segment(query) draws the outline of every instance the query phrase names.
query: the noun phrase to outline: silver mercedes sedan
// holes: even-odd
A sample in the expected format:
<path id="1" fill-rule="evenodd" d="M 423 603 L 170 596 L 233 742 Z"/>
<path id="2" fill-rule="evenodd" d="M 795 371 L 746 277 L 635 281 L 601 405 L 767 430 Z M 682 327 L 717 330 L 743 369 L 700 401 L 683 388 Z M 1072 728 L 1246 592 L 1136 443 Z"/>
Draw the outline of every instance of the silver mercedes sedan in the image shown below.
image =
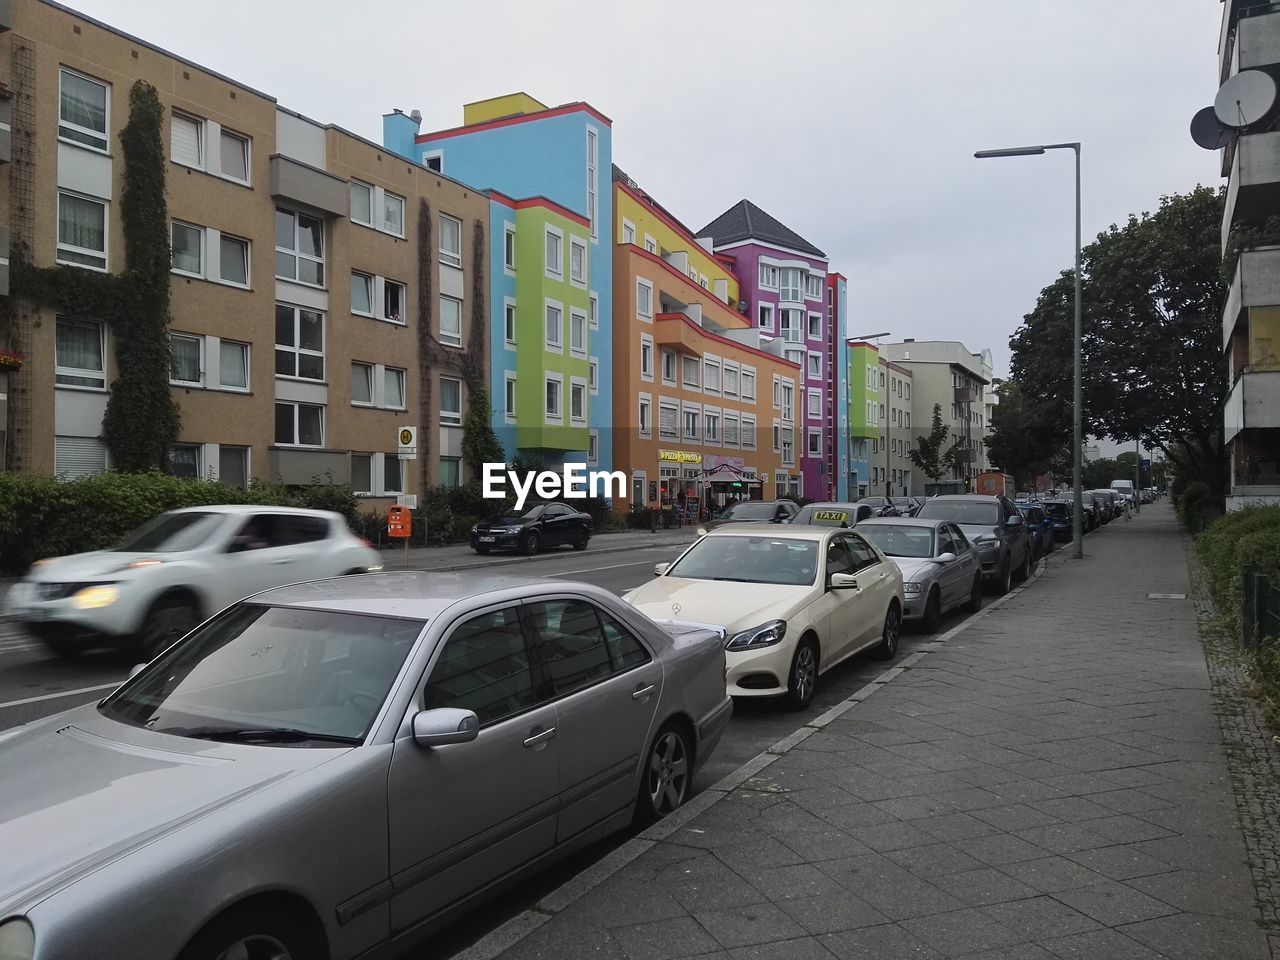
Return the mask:
<path id="1" fill-rule="evenodd" d="M 0 956 L 8 960 L 201 960 L 351 958 L 408 946 L 500 886 L 632 822 L 657 819 L 682 804 L 730 719 L 722 630 L 696 623 L 657 624 L 604 590 L 585 584 L 497 576 L 403 573 L 344 578 L 278 588 L 234 604 L 190 633 L 102 701 L 0 734 Z"/>
<path id="2" fill-rule="evenodd" d="M 945 520 L 899 517 L 869 519 L 858 524 L 857 530 L 899 566 L 904 583 L 904 621 L 917 623 L 928 633 L 936 632 L 943 613 L 959 606 L 974 613 L 981 609 L 983 597 L 981 567 L 977 552 L 959 525 Z"/>

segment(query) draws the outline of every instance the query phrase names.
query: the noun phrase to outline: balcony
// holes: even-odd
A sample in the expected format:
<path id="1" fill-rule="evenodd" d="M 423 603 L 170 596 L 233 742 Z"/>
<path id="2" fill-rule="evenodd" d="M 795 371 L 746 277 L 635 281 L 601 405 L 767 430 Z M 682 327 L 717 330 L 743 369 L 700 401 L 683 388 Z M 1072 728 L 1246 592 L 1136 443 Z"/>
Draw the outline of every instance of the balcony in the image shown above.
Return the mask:
<path id="1" fill-rule="evenodd" d="M 1222 247 L 1225 252 L 1232 228 L 1242 224 L 1261 225 L 1271 216 L 1280 214 L 1280 131 L 1241 136 L 1236 140 L 1234 155 L 1231 160 L 1230 176 L 1221 234 Z"/>
<path id="2" fill-rule="evenodd" d="M 350 189 L 348 182 L 327 172 L 278 154 L 270 157 L 270 185 L 272 197 L 293 202 L 345 218 L 349 215 Z"/>
<path id="3" fill-rule="evenodd" d="M 1242 70 L 1263 68 L 1280 63 L 1280 22 L 1275 15 L 1280 12 L 1280 5 L 1269 0 L 1228 0 L 1224 4 L 1224 12 L 1219 45 L 1220 83 Z"/>
<path id="4" fill-rule="evenodd" d="M 691 319 L 682 313 L 660 313 L 655 318 L 654 340 L 658 345 L 684 354 L 700 356 L 703 351 L 703 340 L 698 329 Z"/>
<path id="5" fill-rule="evenodd" d="M 976 461 L 977 457 L 977 451 L 973 449 L 965 447 L 960 447 L 955 452 L 955 462 L 958 464 L 970 464 Z"/>
<path id="6" fill-rule="evenodd" d="M 955 388 L 954 393 L 954 402 L 958 404 L 970 404 L 978 402 L 978 393 L 975 387 L 968 386 Z"/>
<path id="7" fill-rule="evenodd" d="M 1230 444 L 1240 432 L 1247 429 L 1271 429 L 1280 428 L 1280 370 L 1268 371 L 1247 371 L 1236 381 L 1223 407 L 1224 441 Z"/>
<path id="8" fill-rule="evenodd" d="M 1280 245 L 1246 250 L 1240 255 L 1228 294 L 1222 318 L 1223 349 L 1229 348 L 1233 333 L 1242 320 L 1247 319 L 1249 309 L 1257 307 L 1280 306 Z"/>

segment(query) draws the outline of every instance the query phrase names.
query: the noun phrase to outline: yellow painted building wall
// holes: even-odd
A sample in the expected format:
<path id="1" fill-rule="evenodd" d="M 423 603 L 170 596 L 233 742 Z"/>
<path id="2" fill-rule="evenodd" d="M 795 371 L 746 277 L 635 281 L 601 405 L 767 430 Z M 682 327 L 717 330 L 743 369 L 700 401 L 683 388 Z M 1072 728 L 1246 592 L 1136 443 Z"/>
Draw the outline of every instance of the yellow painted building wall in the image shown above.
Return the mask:
<path id="1" fill-rule="evenodd" d="M 740 294 L 737 278 L 694 240 L 671 226 L 668 221 L 650 206 L 640 201 L 620 186 L 615 186 L 617 202 L 614 223 L 618 243 L 624 243 L 624 220 L 635 226 L 635 244 L 643 248 L 646 235 L 653 237 L 658 245 L 658 253 L 687 251 L 691 268 L 706 276 L 710 287 L 714 289 L 715 281 L 722 278 L 728 282 L 728 295 L 731 302 L 736 302 Z"/>
<path id="2" fill-rule="evenodd" d="M 546 105 L 525 93 L 520 92 L 466 104 L 463 108 L 464 126 L 469 126 L 508 116 L 538 112 L 548 109 Z"/>

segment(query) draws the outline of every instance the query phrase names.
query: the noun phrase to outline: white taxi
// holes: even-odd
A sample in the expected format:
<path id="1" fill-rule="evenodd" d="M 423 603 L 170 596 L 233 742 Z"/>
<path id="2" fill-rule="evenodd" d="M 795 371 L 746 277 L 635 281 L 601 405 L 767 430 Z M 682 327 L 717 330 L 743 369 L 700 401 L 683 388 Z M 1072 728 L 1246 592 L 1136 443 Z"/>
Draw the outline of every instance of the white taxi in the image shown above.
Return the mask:
<path id="1" fill-rule="evenodd" d="M 873 648 L 881 658 L 892 659 L 897 652 L 904 605 L 902 576 L 897 566 L 854 529 L 743 524 L 713 530 L 688 548 L 674 563 L 655 566 L 657 578 L 623 597 L 654 620 L 690 620 L 723 626 L 727 632 L 727 686 L 734 697 L 783 697 L 797 710 L 810 705 L 819 675 L 859 652 Z"/>

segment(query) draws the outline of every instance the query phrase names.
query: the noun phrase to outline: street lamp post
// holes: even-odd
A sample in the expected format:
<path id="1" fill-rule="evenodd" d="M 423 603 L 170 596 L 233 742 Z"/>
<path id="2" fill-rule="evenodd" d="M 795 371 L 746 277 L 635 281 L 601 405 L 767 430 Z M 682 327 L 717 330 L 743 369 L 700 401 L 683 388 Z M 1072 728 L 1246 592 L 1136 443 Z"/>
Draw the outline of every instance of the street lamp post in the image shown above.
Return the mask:
<path id="1" fill-rule="evenodd" d="M 1081 228 L 1081 161 L 1082 143 L 1072 142 L 978 151 L 974 156 L 979 159 L 1000 158 L 1040 155 L 1051 149 L 1071 149 L 1075 156 L 1075 187 L 1076 209 L 1075 234 L 1076 244 L 1074 282 L 1073 374 L 1073 558 L 1083 559 L 1082 515 L 1083 511 L 1082 482 L 1082 382 L 1081 359 L 1082 321 L 1082 289 L 1081 269 L 1082 251 Z"/>
<path id="2" fill-rule="evenodd" d="M 888 403 L 886 402 L 885 415 L 885 443 L 886 449 L 885 453 L 886 471 L 885 479 L 886 489 L 886 500 L 891 496 L 889 475 L 891 463 L 888 450 L 889 444 L 889 414 Z M 866 334 L 850 337 L 850 340 L 860 341 L 876 339 L 889 336 L 889 331 L 871 334 Z M 870 459 L 868 463 L 870 470 Z"/>

